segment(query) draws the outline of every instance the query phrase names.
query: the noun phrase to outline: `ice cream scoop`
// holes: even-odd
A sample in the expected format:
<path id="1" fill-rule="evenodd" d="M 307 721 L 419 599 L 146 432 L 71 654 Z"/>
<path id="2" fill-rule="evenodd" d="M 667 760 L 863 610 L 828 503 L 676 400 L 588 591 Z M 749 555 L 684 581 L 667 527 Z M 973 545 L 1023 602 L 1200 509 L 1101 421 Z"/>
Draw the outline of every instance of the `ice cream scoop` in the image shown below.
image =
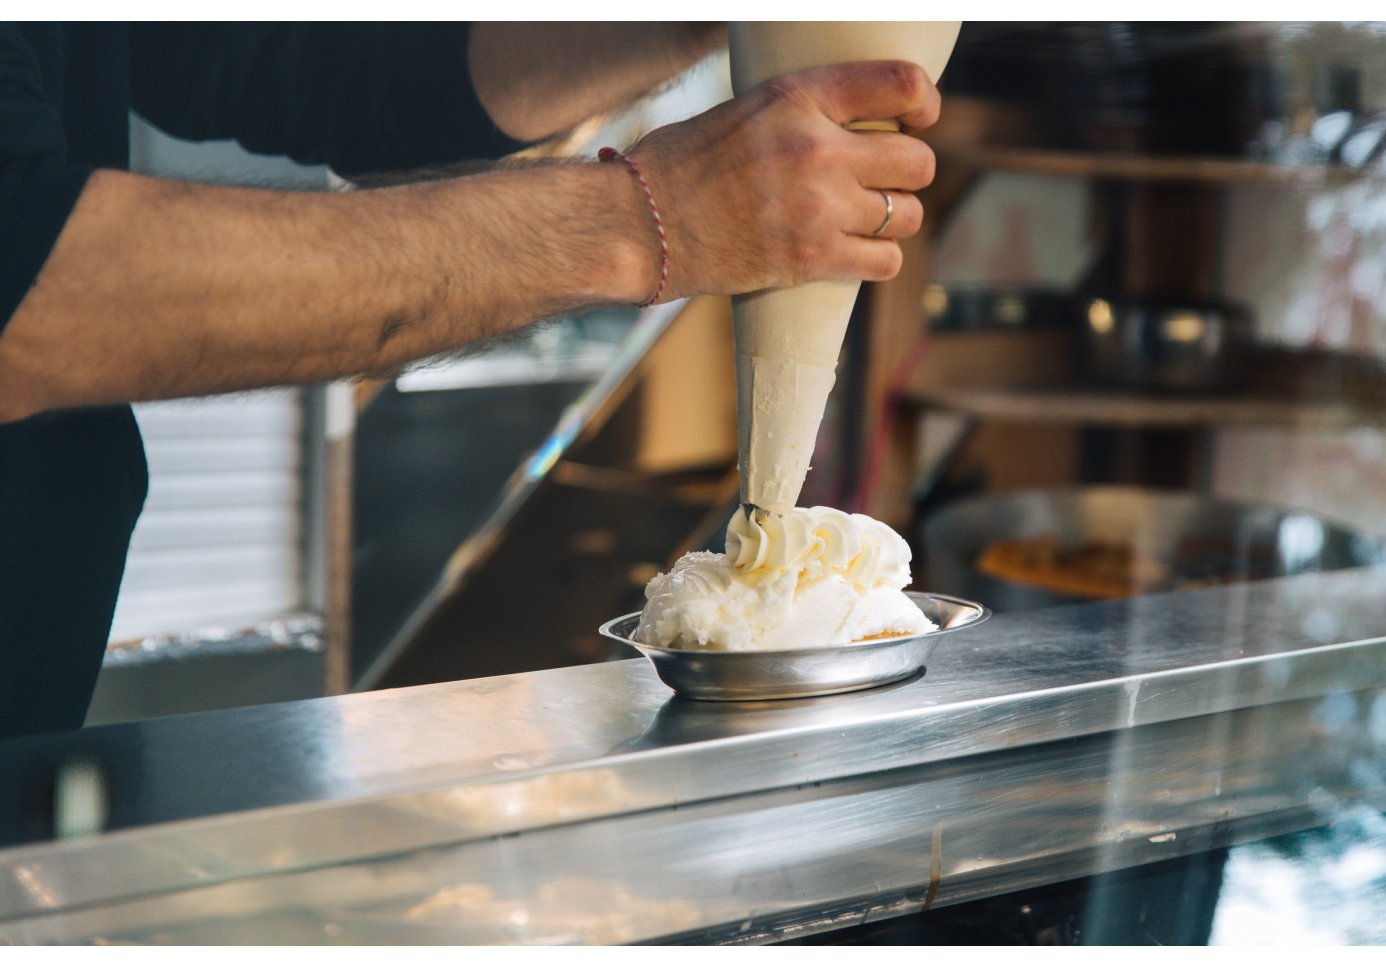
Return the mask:
<path id="1" fill-rule="evenodd" d="M 784 515 L 794 508 L 808 471 L 818 431 L 835 377 L 835 370 L 845 331 L 861 283 L 851 280 L 818 282 L 791 288 L 758 292 L 733 298 L 740 484 L 742 505 Z M 854 60 L 901 59 L 918 63 L 936 82 L 952 52 L 960 22 L 742 22 L 730 26 L 730 52 L 733 89 L 739 94 L 769 78 L 790 72 Z M 861 122 L 862 127 L 890 126 L 888 122 Z"/>
<path id="2" fill-rule="evenodd" d="M 885 636 L 916 634 L 935 627 L 901 589 L 910 583 L 910 551 L 906 542 L 888 526 L 864 515 L 851 515 L 824 506 L 759 519 L 739 509 L 727 527 L 727 553 L 696 552 L 683 556 L 669 573 L 657 575 L 646 587 L 647 602 L 634 638 L 641 643 L 669 648 L 733 651 L 770 650 L 840 645 Z"/>

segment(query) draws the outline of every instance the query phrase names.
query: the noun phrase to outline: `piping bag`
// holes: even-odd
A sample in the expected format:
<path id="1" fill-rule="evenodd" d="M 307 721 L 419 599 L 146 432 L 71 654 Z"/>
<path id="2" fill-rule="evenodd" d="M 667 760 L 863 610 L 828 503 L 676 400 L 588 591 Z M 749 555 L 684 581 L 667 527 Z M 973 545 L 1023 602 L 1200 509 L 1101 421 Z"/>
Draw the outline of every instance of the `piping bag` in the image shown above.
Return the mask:
<path id="1" fill-rule="evenodd" d="M 732 302 L 735 352 L 740 491 L 741 502 L 748 516 L 782 515 L 792 511 L 803 488 L 849 319 L 861 282 L 832 280 L 735 296 Z M 897 59 L 917 62 L 936 83 L 954 47 L 961 22 L 743 22 L 730 25 L 729 47 L 733 89 L 738 96 L 767 79 L 787 73 L 846 61 Z M 900 130 L 895 119 L 851 123 L 851 129 Z"/>

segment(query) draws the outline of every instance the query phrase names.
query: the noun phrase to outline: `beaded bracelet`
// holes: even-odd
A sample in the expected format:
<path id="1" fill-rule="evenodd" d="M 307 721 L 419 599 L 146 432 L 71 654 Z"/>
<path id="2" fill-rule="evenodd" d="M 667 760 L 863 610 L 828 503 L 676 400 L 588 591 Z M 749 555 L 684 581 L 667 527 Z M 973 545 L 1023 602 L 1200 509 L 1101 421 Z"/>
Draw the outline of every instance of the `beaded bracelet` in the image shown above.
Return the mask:
<path id="1" fill-rule="evenodd" d="M 659 283 L 654 293 L 641 307 L 648 307 L 657 302 L 666 286 L 669 270 L 669 247 L 663 222 L 652 192 L 638 165 L 631 159 L 622 153 L 611 147 L 602 147 L 598 154 L 599 161 L 606 162 L 617 160 L 624 162 L 640 183 L 649 204 L 654 220 L 659 240 L 661 253 L 661 267 Z"/>

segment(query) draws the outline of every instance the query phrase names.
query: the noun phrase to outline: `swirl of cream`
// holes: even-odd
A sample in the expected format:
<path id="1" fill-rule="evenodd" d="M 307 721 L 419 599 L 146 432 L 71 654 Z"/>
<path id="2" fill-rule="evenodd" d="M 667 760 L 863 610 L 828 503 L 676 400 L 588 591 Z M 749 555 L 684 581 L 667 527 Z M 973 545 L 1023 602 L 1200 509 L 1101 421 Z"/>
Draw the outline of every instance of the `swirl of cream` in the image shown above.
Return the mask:
<path id="1" fill-rule="evenodd" d="M 860 552 L 844 571 L 844 579 L 857 586 L 865 588 L 880 584 L 887 584 L 900 589 L 911 582 L 909 567 L 912 556 L 907 542 L 898 534 L 883 523 L 864 515 L 852 515 L 862 526 Z"/>
<path id="2" fill-rule="evenodd" d="M 862 535 L 860 528 L 850 515 L 836 509 L 825 507 L 815 507 L 806 510 L 796 509 L 796 515 L 802 513 L 806 526 L 812 534 L 812 547 L 809 560 L 805 564 L 805 570 L 811 573 L 807 577 L 817 578 L 821 574 L 844 571 L 860 552 Z"/>
<path id="3" fill-rule="evenodd" d="M 813 550 L 813 535 L 796 512 L 784 516 L 767 514 L 758 519 L 747 515 L 744 508 L 738 508 L 728 526 L 726 541 L 727 554 L 734 567 L 743 574 L 767 572 L 799 571 Z"/>
<path id="4" fill-rule="evenodd" d="M 744 507 L 738 507 L 728 524 L 725 539 L 726 554 L 734 568 L 742 572 L 752 571 L 762 566 L 764 553 L 765 537 L 763 529 L 754 519 L 747 514 Z"/>
<path id="5" fill-rule="evenodd" d="M 885 525 L 865 515 L 850 515 L 832 508 L 816 507 L 807 509 L 799 508 L 784 516 L 765 515 L 758 522 L 739 508 L 728 525 L 726 544 L 728 559 L 742 577 L 753 580 L 793 572 L 797 581 L 814 581 L 835 573 L 853 585 L 865 589 L 888 582 L 899 588 L 909 584 L 910 551 L 903 539 Z"/>

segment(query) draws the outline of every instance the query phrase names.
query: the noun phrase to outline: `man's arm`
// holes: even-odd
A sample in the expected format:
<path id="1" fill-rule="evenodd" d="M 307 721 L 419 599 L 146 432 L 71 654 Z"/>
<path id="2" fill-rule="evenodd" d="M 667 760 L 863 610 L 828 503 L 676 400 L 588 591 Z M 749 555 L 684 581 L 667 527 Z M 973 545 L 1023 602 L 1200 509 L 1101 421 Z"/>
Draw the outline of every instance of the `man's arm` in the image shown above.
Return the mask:
<path id="1" fill-rule="evenodd" d="M 234 138 L 251 151 L 287 155 L 304 163 L 325 163 L 344 176 L 414 169 L 504 154 L 628 103 L 685 70 L 725 41 L 725 26 L 717 23 L 397 23 L 191 23 L 131 24 L 131 93 L 134 109 L 163 130 L 187 139 Z"/>
<path id="2" fill-rule="evenodd" d="M 574 164 L 495 173 L 424 185 L 341 194 L 298 194 L 188 184 L 99 171 L 85 189 L 41 272 L 0 336 L 0 421 L 52 409 L 303 382 L 375 370 L 503 332 L 553 314 L 606 303 L 637 303 L 655 291 L 659 254 L 647 202 L 624 165 Z M 671 273 L 665 297 L 746 291 L 828 277 L 884 279 L 899 271 L 900 251 L 891 238 L 867 238 L 881 219 L 881 188 L 915 192 L 933 178 L 933 155 L 922 142 L 902 134 L 847 132 L 840 125 L 859 118 L 899 117 L 912 130 L 937 117 L 938 94 L 917 67 L 889 62 L 824 69 L 781 79 L 687 122 L 655 131 L 631 151 L 650 181 L 669 232 Z M 892 239 L 917 231 L 923 215 L 913 195 L 897 194 Z"/>
<path id="3" fill-rule="evenodd" d="M 642 214 L 616 168 L 583 165 L 348 194 L 293 193 L 198 185 L 102 170 L 92 176 L 38 279 L 0 336 L 0 419 L 14 419 L 35 411 L 313 381 L 344 374 L 387 369 L 409 359 L 477 340 L 562 310 L 605 301 L 639 301 L 651 255 L 631 243 Z"/>
<path id="4" fill-rule="evenodd" d="M 468 59 L 473 86 L 488 114 L 504 132 L 519 140 L 534 141 L 547 138 L 595 115 L 626 105 L 694 64 L 726 42 L 726 27 L 722 23 L 640 22 L 519 23 L 483 22 L 471 26 Z"/>

